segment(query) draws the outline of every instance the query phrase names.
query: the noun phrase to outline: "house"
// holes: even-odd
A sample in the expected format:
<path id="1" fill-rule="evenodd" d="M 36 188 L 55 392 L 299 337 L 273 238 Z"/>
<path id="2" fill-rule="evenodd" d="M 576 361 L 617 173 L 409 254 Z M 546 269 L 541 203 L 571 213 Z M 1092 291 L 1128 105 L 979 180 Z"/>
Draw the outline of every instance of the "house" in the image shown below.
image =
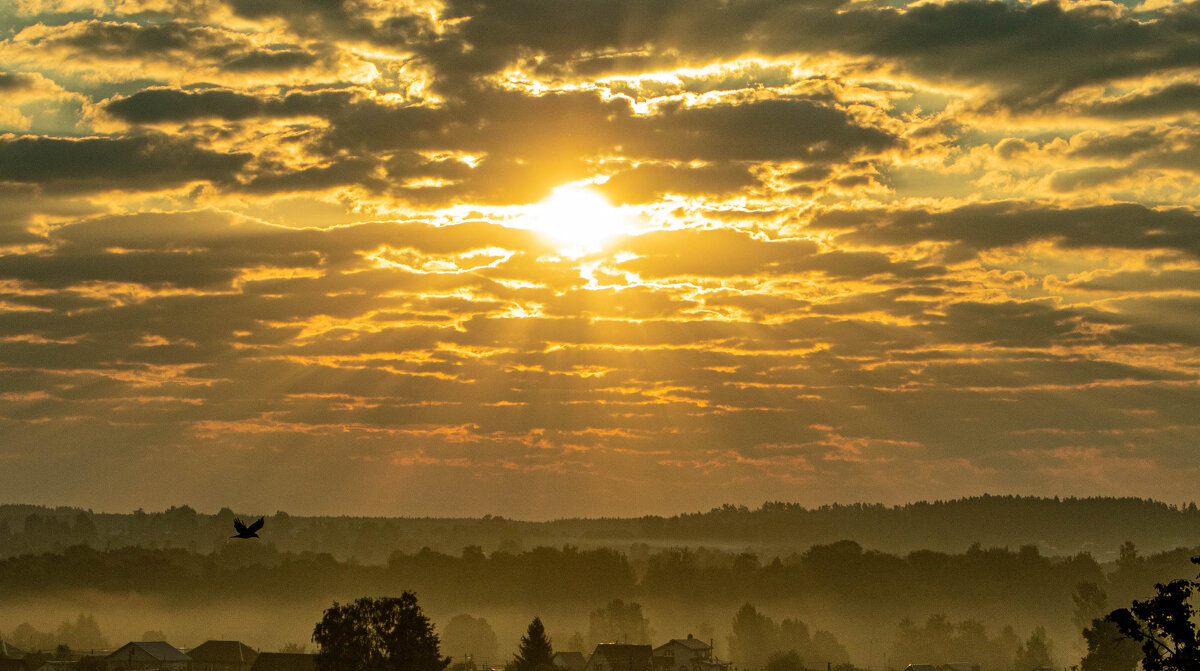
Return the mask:
<path id="1" fill-rule="evenodd" d="M 281 653 L 263 652 L 258 654 L 256 659 L 249 671 L 316 671 L 316 655 L 303 653 Z"/>
<path id="2" fill-rule="evenodd" d="M 565 671 L 584 671 L 587 661 L 582 652 L 558 652 L 553 657 L 551 661 L 553 665 Z"/>
<path id="3" fill-rule="evenodd" d="M 32 671 L 43 665 L 48 658 L 46 655 L 26 652 L 12 645 L 0 640 L 0 671 Z"/>
<path id="4" fill-rule="evenodd" d="M 260 653 L 239 641 L 229 641 L 209 640 L 189 650 L 186 655 L 191 658 L 190 671 L 249 671 Z"/>
<path id="5" fill-rule="evenodd" d="M 712 654 L 712 646 L 705 642 L 689 634 L 686 639 L 673 639 L 653 650 L 653 654 L 656 671 L 728 671 L 730 662 L 717 659 Z"/>
<path id="6" fill-rule="evenodd" d="M 128 642 L 104 658 L 105 671 L 137 671 L 154 669 L 165 671 L 188 671 L 190 657 L 164 641 Z"/>
<path id="7" fill-rule="evenodd" d="M 77 661 L 58 660 L 47 660 L 33 671 L 75 671 L 77 665 Z"/>
<path id="8" fill-rule="evenodd" d="M 609 643 L 597 645 L 584 667 L 584 671 L 654 671 L 653 654 L 651 645 Z"/>

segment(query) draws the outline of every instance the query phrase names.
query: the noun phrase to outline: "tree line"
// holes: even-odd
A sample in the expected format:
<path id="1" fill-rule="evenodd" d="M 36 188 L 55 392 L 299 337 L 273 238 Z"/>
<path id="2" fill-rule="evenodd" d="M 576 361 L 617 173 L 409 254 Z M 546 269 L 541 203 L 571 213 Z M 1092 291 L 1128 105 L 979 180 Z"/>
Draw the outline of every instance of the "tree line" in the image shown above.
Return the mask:
<path id="1" fill-rule="evenodd" d="M 732 606 L 747 601 L 805 600 L 833 604 L 869 604 L 881 613 L 903 615 L 927 604 L 927 613 L 997 603 L 1064 621 L 1070 617 L 1074 589 L 1081 583 L 1096 584 L 1115 602 L 1125 602 L 1180 573 L 1194 551 L 1183 548 L 1144 556 L 1128 542 L 1115 562 L 1103 565 L 1086 553 L 1063 557 L 1045 557 L 1033 546 L 988 549 L 976 544 L 959 554 L 919 551 L 901 555 L 865 549 L 853 541 L 842 541 L 764 560 L 756 554 L 680 548 L 623 553 L 612 549 L 538 548 L 520 552 L 485 551 L 472 545 L 453 555 L 424 549 L 411 553 L 395 551 L 383 567 L 338 560 L 326 553 L 283 552 L 270 543 L 229 543 L 208 554 L 178 548 L 160 549 L 129 547 L 101 550 L 78 544 L 57 553 L 28 554 L 0 560 L 0 593 L 38 595 L 75 589 L 154 594 L 201 600 L 249 598 L 323 598 L 348 591 L 371 593 L 415 589 L 434 598 L 466 599 L 477 604 L 604 603 L 613 598 L 662 600 L 684 604 Z"/>
<path id="2" fill-rule="evenodd" d="M 1071 668 L 1083 671 L 1133 671 L 1140 665 L 1144 671 L 1194 671 L 1200 667 L 1200 636 L 1193 597 L 1200 589 L 1199 578 L 1179 578 L 1155 585 L 1153 595 L 1089 620 L 1083 631 L 1088 643 L 1087 655 Z M 400 598 L 362 598 L 344 606 L 334 602 L 314 628 L 318 671 L 443 671 L 453 660 L 442 656 L 433 626 L 417 606 L 415 594 L 405 591 Z M 907 620 L 901 623 L 891 651 L 896 659 L 940 663 L 969 660 L 985 670 L 1033 671 L 1057 665 L 1045 630 L 1038 626 L 1024 643 L 1018 640 L 1010 627 L 990 638 L 982 624 L 970 620 L 953 625 L 944 615 L 933 615 L 921 626 Z M 805 623 L 786 619 L 778 625 L 747 602 L 733 617 L 730 651 L 743 667 L 762 668 L 766 671 L 807 671 L 821 661 L 842 671 L 856 669 L 831 633 L 818 631 L 810 635 Z M 554 650 L 541 619 L 535 615 L 504 671 L 557 671 L 552 662 Z M 1094 584 L 1080 583 L 1073 596 L 1076 623 L 1085 622 L 1097 608 L 1104 610 L 1105 593 Z M 641 614 L 618 601 L 593 616 Z M 455 665 L 451 671 L 474 671 L 474 664 L 468 659 Z M 1200 555 L 1190 560 L 1200 565 Z"/>
<path id="3" fill-rule="evenodd" d="M 1154 552 L 1194 543 L 1200 512 L 1194 502 L 1175 505 L 1141 498 L 1054 498 L 1003 496 L 981 496 L 944 501 L 918 502 L 897 506 L 874 504 L 836 504 L 810 508 L 787 502 L 766 502 L 756 509 L 728 504 L 703 512 L 621 519 L 567 519 L 544 522 L 518 521 L 490 515 L 473 519 L 404 518 L 300 517 L 281 511 L 267 515 L 267 528 L 273 543 L 284 552 L 327 552 L 339 559 L 355 559 L 364 563 L 383 563 L 397 549 L 411 553 L 425 547 L 448 554 L 470 545 L 513 553 L 541 545 L 612 546 L 643 542 L 653 545 L 737 545 L 781 554 L 850 537 L 869 547 L 899 553 L 922 549 L 954 553 L 977 541 L 985 546 L 1019 546 L 1037 540 L 1047 554 L 1068 555 L 1093 548 L 1109 552 L 1127 540 Z M 227 507 L 208 515 L 182 504 L 160 512 L 98 513 L 67 507 L 53 508 L 25 505 L 0 505 L 0 557 L 61 550 L 78 543 L 104 549 L 126 546 L 187 549 L 210 553 L 222 544 L 236 514 Z M 263 512 L 243 513 L 253 519 Z"/>

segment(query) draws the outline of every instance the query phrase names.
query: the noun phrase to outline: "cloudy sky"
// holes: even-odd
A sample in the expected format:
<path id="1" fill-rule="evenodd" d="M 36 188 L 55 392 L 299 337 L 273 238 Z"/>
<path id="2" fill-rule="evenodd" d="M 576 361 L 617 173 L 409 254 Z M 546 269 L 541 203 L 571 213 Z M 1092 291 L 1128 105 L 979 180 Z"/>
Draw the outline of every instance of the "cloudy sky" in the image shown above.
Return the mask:
<path id="1" fill-rule="evenodd" d="M 904 502 L 985 493 L 1148 496 L 1176 503 L 1194 498 L 1200 463 L 1200 3 L 1165 0 L 995 1 L 771 0 L 0 0 L 0 490 L 5 500 L 125 510 L 183 504 L 265 512 L 544 517 L 668 513 L 767 500 Z"/>

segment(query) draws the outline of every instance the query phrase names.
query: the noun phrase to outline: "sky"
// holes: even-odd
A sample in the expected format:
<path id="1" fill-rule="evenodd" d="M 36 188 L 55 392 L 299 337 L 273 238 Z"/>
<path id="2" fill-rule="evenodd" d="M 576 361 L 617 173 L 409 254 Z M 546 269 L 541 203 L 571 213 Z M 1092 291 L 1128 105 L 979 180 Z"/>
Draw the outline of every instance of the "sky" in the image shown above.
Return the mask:
<path id="1" fill-rule="evenodd" d="M 172 506 L 302 514 L 553 517 L 665 514 L 766 501 L 899 503 L 983 494 L 1146 496 L 1175 503 L 1194 499 L 1200 468 L 1200 2 L 979 0 L 0 0 L 0 492 L 5 500 L 124 511 Z"/>

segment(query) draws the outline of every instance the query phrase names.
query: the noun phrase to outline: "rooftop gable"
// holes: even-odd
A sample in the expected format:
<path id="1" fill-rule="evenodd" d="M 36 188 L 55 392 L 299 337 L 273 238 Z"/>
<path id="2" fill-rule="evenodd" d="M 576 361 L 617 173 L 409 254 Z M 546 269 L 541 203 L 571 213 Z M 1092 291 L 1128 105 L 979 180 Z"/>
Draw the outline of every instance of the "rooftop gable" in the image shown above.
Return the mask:
<path id="1" fill-rule="evenodd" d="M 260 653 L 239 641 L 209 640 L 189 650 L 187 654 L 194 662 L 205 663 L 230 664 L 253 664 Z"/>
<path id="2" fill-rule="evenodd" d="M 161 662 L 187 662 L 192 659 L 181 651 L 164 641 L 143 641 L 126 643 L 105 658 L 111 660 L 121 660 L 128 656 L 133 648 Z"/>

